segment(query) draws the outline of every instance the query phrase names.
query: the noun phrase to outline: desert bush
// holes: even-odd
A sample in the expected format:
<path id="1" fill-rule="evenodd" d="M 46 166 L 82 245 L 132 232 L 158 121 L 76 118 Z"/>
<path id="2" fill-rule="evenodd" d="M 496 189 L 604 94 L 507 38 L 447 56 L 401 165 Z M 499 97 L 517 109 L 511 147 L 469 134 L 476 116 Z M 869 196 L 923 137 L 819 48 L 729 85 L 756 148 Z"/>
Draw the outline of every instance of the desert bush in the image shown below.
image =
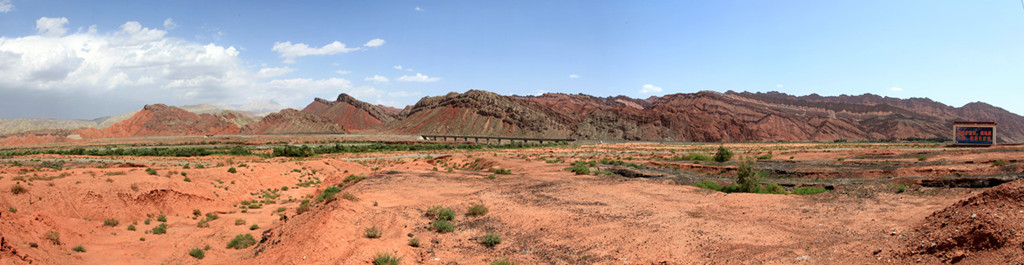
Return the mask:
<path id="1" fill-rule="evenodd" d="M 199 209 L 193 209 L 192 214 L 195 216 L 200 216 L 201 214 L 201 210 Z"/>
<path id="2" fill-rule="evenodd" d="M 167 222 L 167 219 L 165 215 L 161 215 L 157 217 L 157 221 L 162 222 Z"/>
<path id="3" fill-rule="evenodd" d="M 491 168 L 491 170 L 490 171 L 496 174 L 507 175 L 511 174 L 511 170 L 509 169 L 495 168 Z"/>
<path id="4" fill-rule="evenodd" d="M 296 213 L 299 214 L 301 214 L 310 210 L 310 201 L 308 200 L 302 200 L 299 207 L 296 209 Z"/>
<path id="5" fill-rule="evenodd" d="M 740 187 L 740 192 L 757 193 L 761 190 L 759 177 L 763 174 L 761 171 L 755 168 L 755 160 L 748 158 L 744 158 L 739 161 L 737 171 L 737 183 Z"/>
<path id="6" fill-rule="evenodd" d="M 469 207 L 466 214 L 468 216 L 481 216 L 485 215 L 488 211 L 488 210 L 489 209 L 484 206 L 479 204 L 476 204 Z"/>
<path id="7" fill-rule="evenodd" d="M 897 193 L 902 193 L 906 191 L 907 187 L 906 185 L 902 184 L 901 184 L 897 186 Z"/>
<path id="8" fill-rule="evenodd" d="M 452 209 L 437 205 L 438 206 L 433 206 L 427 210 L 426 214 L 428 217 L 432 217 L 441 220 L 446 220 L 451 221 L 455 217 L 455 213 Z"/>
<path id="9" fill-rule="evenodd" d="M 211 225 L 209 225 L 209 220 L 205 219 L 207 218 L 202 218 L 197 224 L 197 227 L 202 228 L 207 228 Z"/>
<path id="10" fill-rule="evenodd" d="M 577 175 L 588 175 L 591 173 L 589 168 L 589 164 L 585 161 L 577 161 L 572 163 L 571 162 L 571 167 L 569 167 L 565 168 L 565 169 L 575 173 Z"/>
<path id="11" fill-rule="evenodd" d="M 127 228 L 128 231 L 136 231 L 136 227 L 133 225 L 128 225 Z"/>
<path id="12" fill-rule="evenodd" d="M 420 242 L 419 242 L 418 238 L 413 237 L 408 240 L 408 245 L 414 247 L 418 247 L 420 246 Z"/>
<path id="13" fill-rule="evenodd" d="M 255 244 L 256 242 L 252 235 L 247 233 L 248 234 L 240 234 L 238 235 L 227 243 L 227 248 L 242 249 L 247 248 Z"/>
<path id="14" fill-rule="evenodd" d="M 249 229 L 250 230 L 256 230 L 260 228 L 257 224 L 254 224 L 250 226 Z"/>
<path id="15" fill-rule="evenodd" d="M 15 195 L 24 193 L 28 191 L 28 189 L 19 184 L 15 184 L 10 187 L 10 192 Z"/>
<path id="16" fill-rule="evenodd" d="M 359 201 L 359 200 L 355 195 L 345 192 L 347 193 L 342 194 L 342 198 L 351 201 Z"/>
<path id="17" fill-rule="evenodd" d="M 695 183 L 693 186 L 700 188 L 708 189 L 718 191 L 722 191 L 722 187 L 719 186 L 719 185 L 712 181 L 708 180 L 702 180 L 702 181 Z"/>
<path id="18" fill-rule="evenodd" d="M 152 234 L 164 234 L 166 233 L 167 225 L 166 223 L 162 223 L 155 227 L 151 230 Z"/>
<path id="19" fill-rule="evenodd" d="M 18 210 L 14 207 L 9 207 L 8 210 L 10 213 L 16 213 L 17 211 Z"/>
<path id="20" fill-rule="evenodd" d="M 431 223 L 431 225 L 432 229 L 438 232 L 442 233 L 453 232 L 455 229 L 455 225 L 449 221 L 447 220 L 442 219 L 438 219 Z"/>
<path id="21" fill-rule="evenodd" d="M 242 225 L 246 224 L 246 220 L 244 219 L 236 219 L 234 223 L 236 225 Z"/>
<path id="22" fill-rule="evenodd" d="M 230 167 L 227 171 L 227 172 L 232 173 L 237 173 L 237 172 L 236 168 L 232 167 Z"/>
<path id="23" fill-rule="evenodd" d="M 191 179 L 187 177 L 184 177 L 183 181 L 184 180 L 186 182 L 191 182 Z"/>
<path id="24" fill-rule="evenodd" d="M 194 248 L 189 251 L 189 255 L 195 258 L 199 259 L 203 259 L 205 256 L 205 252 L 203 249 L 195 248 Z"/>
<path id="25" fill-rule="evenodd" d="M 774 156 L 770 154 L 764 154 L 766 155 L 762 155 L 755 158 L 758 160 L 767 160 L 772 158 Z"/>
<path id="26" fill-rule="evenodd" d="M 61 244 L 60 237 L 60 233 L 56 231 L 50 230 L 44 234 L 44 238 L 56 245 L 60 245 Z"/>
<path id="27" fill-rule="evenodd" d="M 379 230 L 379 229 L 374 226 L 372 226 L 374 227 L 366 228 L 364 232 L 364 236 L 368 238 L 380 238 L 383 232 Z"/>
<path id="28" fill-rule="evenodd" d="M 377 253 L 373 259 L 373 265 L 396 265 L 400 264 L 402 258 L 394 254 L 388 253 Z"/>
<path id="29" fill-rule="evenodd" d="M 501 238 L 498 234 L 491 232 L 486 233 L 481 239 L 481 243 L 488 247 L 492 247 L 502 242 Z"/>
<path id="30" fill-rule="evenodd" d="M 827 190 L 823 188 L 815 187 L 798 187 L 793 190 L 792 194 L 803 195 L 808 195 L 820 193 L 827 192 Z"/>
<path id="31" fill-rule="evenodd" d="M 151 168 L 147 168 L 145 171 L 150 175 L 157 175 L 158 173 L 156 169 Z"/>
<path id="32" fill-rule="evenodd" d="M 318 203 L 323 202 L 329 202 L 334 200 L 335 199 L 334 195 L 341 191 L 341 188 L 336 186 L 331 186 L 327 188 L 321 193 L 321 194 L 317 196 L 315 201 Z"/>
<path id="33" fill-rule="evenodd" d="M 365 177 L 357 175 L 348 175 L 343 181 L 343 182 L 348 183 L 355 183 L 361 181 L 365 179 Z"/>
<path id="34" fill-rule="evenodd" d="M 109 218 L 105 220 L 104 221 L 104 226 L 116 227 L 119 223 L 119 221 L 113 218 Z"/>
<path id="35" fill-rule="evenodd" d="M 994 166 L 1001 167 L 1006 165 L 1007 164 L 1006 161 L 1002 160 L 995 160 L 997 161 L 993 161 L 992 164 Z"/>
<path id="36" fill-rule="evenodd" d="M 214 213 L 206 213 L 206 218 L 211 221 L 219 219 L 219 215 L 218 215 Z"/>
<path id="37" fill-rule="evenodd" d="M 74 247 L 72 250 L 76 252 L 86 252 L 85 248 L 81 245 L 77 245 L 79 246 Z"/>
<path id="38" fill-rule="evenodd" d="M 516 263 L 515 263 L 510 260 L 506 258 L 503 258 L 492 261 L 490 264 L 493 265 L 516 265 Z"/>
<path id="39" fill-rule="evenodd" d="M 764 193 L 777 194 L 788 194 L 788 193 L 785 188 L 775 183 L 770 183 L 765 185 L 763 191 Z"/>
<path id="40" fill-rule="evenodd" d="M 720 146 L 717 151 L 713 158 L 714 161 L 719 162 L 726 162 L 732 159 L 733 155 L 733 153 L 728 149 L 723 146 Z"/>

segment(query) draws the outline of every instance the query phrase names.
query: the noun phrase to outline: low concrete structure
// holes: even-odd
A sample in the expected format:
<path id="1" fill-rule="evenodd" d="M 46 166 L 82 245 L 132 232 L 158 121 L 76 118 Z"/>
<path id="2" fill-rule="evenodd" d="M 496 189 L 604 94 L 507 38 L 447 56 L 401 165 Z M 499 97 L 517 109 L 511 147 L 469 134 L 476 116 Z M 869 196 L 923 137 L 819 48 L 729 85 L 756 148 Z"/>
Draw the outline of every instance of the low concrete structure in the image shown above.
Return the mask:
<path id="1" fill-rule="evenodd" d="M 958 121 L 953 123 L 954 131 L 954 138 L 957 145 L 967 145 L 990 146 L 996 144 L 997 134 L 997 122 L 978 122 Z"/>
<path id="2" fill-rule="evenodd" d="M 421 135 L 424 140 L 441 141 L 458 141 L 461 139 L 466 142 L 470 142 L 470 138 L 474 140 L 472 141 L 480 144 L 482 139 L 486 144 L 490 144 L 493 139 L 498 144 L 502 144 L 503 140 L 509 143 L 513 143 L 517 141 L 524 143 L 532 141 L 541 143 L 542 144 L 546 142 L 571 142 L 576 140 L 574 139 L 542 138 L 509 137 L 481 136 L 466 136 L 444 135 Z"/>

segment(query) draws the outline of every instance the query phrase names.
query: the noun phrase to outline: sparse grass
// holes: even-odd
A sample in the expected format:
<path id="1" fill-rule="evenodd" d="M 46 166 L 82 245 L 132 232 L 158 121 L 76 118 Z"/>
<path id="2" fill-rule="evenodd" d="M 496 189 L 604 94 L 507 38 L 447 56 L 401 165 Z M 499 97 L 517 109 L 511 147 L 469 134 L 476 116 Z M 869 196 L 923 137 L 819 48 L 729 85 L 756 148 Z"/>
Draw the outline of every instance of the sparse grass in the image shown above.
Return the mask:
<path id="1" fill-rule="evenodd" d="M 766 155 L 762 155 L 755 158 L 758 160 L 767 160 L 772 159 L 773 155 L 769 154 L 764 154 Z"/>
<path id="2" fill-rule="evenodd" d="M 28 192 L 28 189 L 19 184 L 15 184 L 10 187 L 10 191 L 11 193 L 16 195 Z"/>
<path id="3" fill-rule="evenodd" d="M 571 164 L 572 166 L 565 169 L 575 173 L 577 175 L 589 175 L 591 172 L 588 163 L 584 161 L 576 161 Z"/>
<path id="4" fill-rule="evenodd" d="M 512 261 L 507 258 L 502 258 L 495 260 L 490 263 L 492 265 L 516 265 L 516 263 Z"/>
<path id="5" fill-rule="evenodd" d="M 347 193 L 342 194 L 342 198 L 347 200 L 355 202 L 360 200 L 354 195 L 346 192 Z"/>
<path id="6" fill-rule="evenodd" d="M 919 161 L 925 161 L 929 158 L 925 156 L 920 156 L 916 159 Z"/>
<path id="7" fill-rule="evenodd" d="M 60 237 L 60 233 L 56 231 L 50 230 L 44 234 L 44 238 L 48 240 L 55 245 L 59 245 L 61 244 Z"/>
<path id="8" fill-rule="evenodd" d="M 380 238 L 383 232 L 374 226 L 373 227 L 367 228 L 365 229 L 364 234 L 365 237 L 373 239 L 374 238 Z"/>
<path id="9" fill-rule="evenodd" d="M 71 249 L 74 251 L 77 252 L 86 252 L 85 248 L 81 245 L 79 245 Z"/>
<path id="10" fill-rule="evenodd" d="M 119 223 L 119 221 L 113 218 L 109 218 L 105 220 L 104 221 L 104 226 L 116 227 Z"/>
<path id="11" fill-rule="evenodd" d="M 498 234 L 491 232 L 486 233 L 481 239 L 481 243 L 488 247 L 492 247 L 496 245 L 501 243 L 502 241 L 501 237 Z"/>
<path id="12" fill-rule="evenodd" d="M 365 179 L 365 177 L 357 175 L 348 175 L 343 181 L 343 182 L 348 183 L 356 183 Z"/>
<path id="13" fill-rule="evenodd" d="M 419 247 L 420 245 L 419 239 L 415 237 L 408 239 L 408 245 L 412 247 Z"/>
<path id="14" fill-rule="evenodd" d="M 800 195 L 808 195 L 822 193 L 829 191 L 823 188 L 815 187 L 796 187 L 792 192 L 793 194 Z"/>
<path id="15" fill-rule="evenodd" d="M 488 211 L 488 210 L 489 209 L 484 206 L 479 204 L 476 204 L 469 207 L 466 214 L 468 216 L 481 216 L 485 215 Z"/>
<path id="16" fill-rule="evenodd" d="M 209 223 L 209 219 L 208 221 L 205 217 L 198 222 L 196 226 L 200 228 L 207 228 L 210 226 Z"/>
<path id="17" fill-rule="evenodd" d="M 107 176 L 122 175 L 126 175 L 126 172 L 122 171 L 113 171 L 111 172 L 107 172 L 103 174 Z"/>
<path id="18" fill-rule="evenodd" d="M 234 223 L 236 226 L 239 225 L 244 225 L 246 224 L 246 220 L 244 219 L 238 218 L 240 219 L 236 219 Z"/>
<path id="19" fill-rule="evenodd" d="M 400 264 L 402 258 L 397 256 L 396 254 L 388 253 L 377 253 L 373 259 L 373 265 L 396 265 Z"/>
<path id="20" fill-rule="evenodd" d="M 242 249 L 247 248 L 255 244 L 256 242 L 252 235 L 247 233 L 248 234 L 240 234 L 238 235 L 227 243 L 227 248 Z"/>
<path id="21" fill-rule="evenodd" d="M 723 188 L 716 183 L 712 181 L 708 180 L 702 180 L 702 181 L 695 183 L 693 186 L 700 188 L 708 189 L 717 191 L 721 191 L 722 189 Z"/>
<path id="22" fill-rule="evenodd" d="M 310 201 L 308 200 L 302 200 L 299 207 L 295 209 L 297 214 L 301 214 L 310 210 Z"/>
<path id="23" fill-rule="evenodd" d="M 496 174 L 503 175 L 507 175 L 512 174 L 510 169 L 495 168 L 491 168 L 490 171 Z"/>
<path id="24" fill-rule="evenodd" d="M 205 256 L 205 251 L 202 249 L 198 248 L 194 248 L 189 251 L 189 255 L 197 259 L 203 259 Z"/>
<path id="25" fill-rule="evenodd" d="M 456 228 L 454 224 L 447 220 L 442 219 L 438 219 L 431 223 L 432 230 L 441 233 L 453 232 Z"/>

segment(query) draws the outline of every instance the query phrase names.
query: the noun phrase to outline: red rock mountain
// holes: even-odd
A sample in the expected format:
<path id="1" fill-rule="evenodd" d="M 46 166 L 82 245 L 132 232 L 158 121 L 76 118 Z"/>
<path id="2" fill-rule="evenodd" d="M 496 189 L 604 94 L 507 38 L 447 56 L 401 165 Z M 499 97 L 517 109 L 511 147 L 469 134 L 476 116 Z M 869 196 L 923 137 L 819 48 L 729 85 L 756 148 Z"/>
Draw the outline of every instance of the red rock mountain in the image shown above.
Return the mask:
<path id="1" fill-rule="evenodd" d="M 303 109 L 302 112 L 325 118 L 336 123 L 341 125 L 348 130 L 358 131 L 365 130 L 374 130 L 382 128 L 385 124 L 395 120 L 393 108 L 390 109 L 368 104 L 343 93 L 334 101 L 317 98 Z"/>
<path id="2" fill-rule="evenodd" d="M 517 97 L 502 96 L 487 91 L 471 90 L 464 93 L 450 93 L 444 96 L 423 98 L 414 106 L 403 111 L 398 115 L 402 118 L 389 125 L 389 130 L 399 133 L 412 134 L 494 135 L 545 137 L 557 137 L 571 134 L 570 128 L 552 116 L 549 109 L 537 103 Z"/>
<path id="3" fill-rule="evenodd" d="M 91 128 L 78 130 L 74 133 L 86 139 L 105 138 L 137 137 L 142 136 L 169 136 L 225 134 L 239 134 L 240 128 L 233 123 L 210 114 L 196 114 L 182 109 L 161 104 L 148 105 L 128 119 L 116 123 L 106 128 L 100 129 Z"/>
<path id="4" fill-rule="evenodd" d="M 345 128 L 340 124 L 334 122 L 326 118 L 303 112 L 293 109 L 286 109 L 268 115 L 258 122 L 246 125 L 242 130 L 242 134 L 339 134 L 346 133 Z"/>

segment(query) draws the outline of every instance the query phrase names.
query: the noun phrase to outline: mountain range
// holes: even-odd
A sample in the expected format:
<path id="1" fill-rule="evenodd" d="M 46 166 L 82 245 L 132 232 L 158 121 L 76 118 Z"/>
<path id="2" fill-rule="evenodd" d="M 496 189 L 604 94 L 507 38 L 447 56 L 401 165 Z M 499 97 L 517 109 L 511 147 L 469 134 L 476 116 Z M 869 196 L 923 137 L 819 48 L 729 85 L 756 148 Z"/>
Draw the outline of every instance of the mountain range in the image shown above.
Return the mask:
<path id="1" fill-rule="evenodd" d="M 598 97 L 582 94 L 549 93 L 537 96 L 508 96 L 480 90 L 471 90 L 464 93 L 450 93 L 442 96 L 424 97 L 414 105 L 401 109 L 366 103 L 343 93 L 334 100 L 317 98 L 301 110 L 287 109 L 261 116 L 241 111 L 224 110 L 208 105 L 174 107 L 160 104 L 148 105 L 138 112 L 91 120 L 29 119 L 0 120 L 0 145 L 11 145 L 107 138 L 151 136 L 243 134 L 430 134 L 562 138 L 608 140 L 723 142 L 778 142 L 952 138 L 952 122 L 957 121 L 993 121 L 999 123 L 998 143 L 1024 142 L 1024 117 L 985 103 L 976 102 L 959 107 L 953 107 L 925 98 L 900 99 L 869 94 L 854 96 L 789 95 L 777 92 L 757 93 L 729 91 L 725 93 L 708 91 L 675 94 L 639 99 L 624 96 Z"/>

